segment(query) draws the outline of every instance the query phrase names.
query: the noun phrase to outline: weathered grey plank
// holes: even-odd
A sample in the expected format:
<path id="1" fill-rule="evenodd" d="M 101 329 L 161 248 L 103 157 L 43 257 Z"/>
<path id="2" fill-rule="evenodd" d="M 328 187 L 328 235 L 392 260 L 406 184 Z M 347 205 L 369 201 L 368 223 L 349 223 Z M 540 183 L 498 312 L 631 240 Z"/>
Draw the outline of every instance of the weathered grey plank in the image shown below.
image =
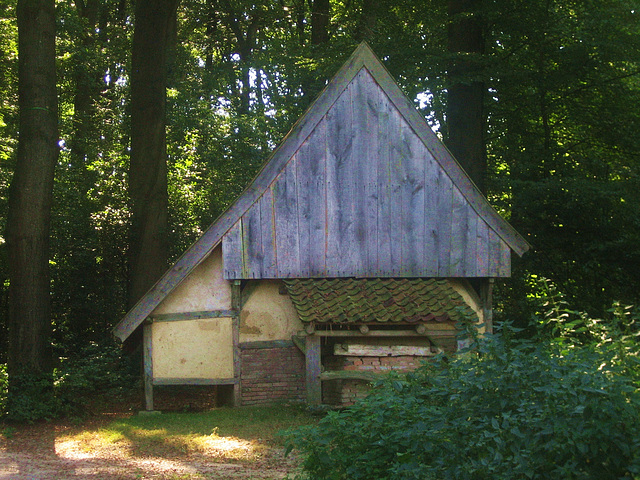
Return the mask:
<path id="1" fill-rule="evenodd" d="M 502 271 L 502 259 L 501 248 L 502 250 L 501 240 L 497 233 L 492 229 L 490 227 L 489 232 L 489 277 L 499 277 Z"/>
<path id="2" fill-rule="evenodd" d="M 439 190 L 439 167 L 429 152 L 425 149 L 423 150 L 425 157 L 425 190 L 424 223 L 425 236 L 424 245 L 423 268 L 421 276 L 428 277 L 433 277 L 438 276 L 439 268 L 439 253 L 440 237 L 438 231 L 438 204 L 437 197 Z"/>
<path id="3" fill-rule="evenodd" d="M 397 110 L 391 105 L 388 123 L 389 127 L 386 140 L 389 144 L 389 179 L 390 191 L 389 204 L 390 226 L 391 258 L 391 274 L 395 276 L 401 276 L 404 263 L 403 253 L 403 238 L 404 234 L 403 225 L 404 220 L 403 203 L 403 186 L 405 182 L 407 169 L 407 161 L 402 134 L 402 120 Z"/>
<path id="4" fill-rule="evenodd" d="M 353 148 L 351 154 L 353 190 L 353 204 L 352 257 L 352 270 L 354 275 L 365 275 L 371 271 L 368 266 L 369 243 L 367 214 L 368 204 L 366 193 L 367 178 L 371 176 L 373 160 L 370 158 L 369 145 L 372 136 L 368 128 L 368 112 L 370 108 L 367 100 L 376 92 L 370 92 L 371 76 L 364 67 L 358 74 L 350 86 L 351 96 L 352 124 L 352 136 Z"/>
<path id="5" fill-rule="evenodd" d="M 449 276 L 460 277 L 464 276 L 464 269 L 468 237 L 467 224 L 467 204 L 461 192 L 454 186 L 452 192 L 451 219 L 451 242 Z"/>
<path id="6" fill-rule="evenodd" d="M 476 277 L 485 277 L 489 276 L 489 226 L 482 220 L 480 218 L 477 224 L 476 239 Z"/>
<path id="7" fill-rule="evenodd" d="M 306 373 L 306 387 L 307 403 L 310 405 L 319 405 L 322 400 L 321 382 L 320 378 L 321 370 L 321 350 L 320 337 L 313 335 L 308 335 L 306 338 L 306 351 L 305 355 Z"/>
<path id="8" fill-rule="evenodd" d="M 243 229 L 242 234 L 243 258 L 244 262 L 243 269 L 243 278 L 264 278 L 263 265 L 263 257 L 261 212 L 259 200 L 248 210 L 242 218 Z"/>
<path id="9" fill-rule="evenodd" d="M 158 378 L 154 379 L 154 385 L 201 385 L 205 386 L 210 385 L 234 385 L 238 383 L 238 380 L 234 378 L 219 379 L 201 378 L 187 378 L 168 377 L 164 378 Z"/>
<path id="10" fill-rule="evenodd" d="M 277 262 L 276 241 L 275 218 L 275 211 L 273 199 L 273 192 L 271 188 L 268 188 L 259 200 L 258 204 L 260 209 L 262 248 L 263 257 L 262 262 L 262 270 L 263 278 L 277 278 L 278 273 Z"/>
<path id="11" fill-rule="evenodd" d="M 308 189 L 309 209 L 309 275 L 313 277 L 322 277 L 326 275 L 327 241 L 327 222 L 326 159 L 327 155 L 326 136 L 326 120 L 320 123 L 309 142 L 308 155 L 308 162 L 309 180 L 307 185 Z"/>
<path id="12" fill-rule="evenodd" d="M 425 215 L 425 168 L 424 157 L 420 154 L 424 151 L 424 147 L 406 122 L 401 121 L 401 136 L 403 148 L 402 153 L 404 157 L 403 162 L 405 166 L 402 187 L 402 210 L 403 214 L 402 225 L 402 248 L 403 268 L 401 272 L 402 276 L 421 276 L 425 245 L 425 231 L 424 227 Z"/>
<path id="13" fill-rule="evenodd" d="M 242 219 L 240 218 L 229 230 L 223 238 L 222 245 L 223 253 L 224 275 L 226 279 L 230 279 L 241 278 L 244 264 L 242 242 Z"/>
<path id="14" fill-rule="evenodd" d="M 153 364 L 153 359 L 152 324 L 145 324 L 143 327 L 143 354 L 144 376 L 145 407 L 147 411 L 153 411 L 154 407 L 153 386 L 154 381 Z"/>
<path id="15" fill-rule="evenodd" d="M 436 201 L 437 223 L 436 229 L 438 237 L 438 277 L 444 277 L 451 276 L 451 259 L 452 237 L 452 217 L 453 185 L 450 179 L 442 169 L 438 169 L 436 187 Z"/>
<path id="16" fill-rule="evenodd" d="M 367 70 L 363 69 L 362 81 L 357 85 L 355 104 L 361 107 L 358 110 L 357 130 L 363 133 L 364 142 L 361 165 L 361 171 L 358 176 L 364 183 L 363 193 L 364 199 L 362 216 L 364 220 L 364 266 L 365 272 L 379 272 L 378 255 L 378 220 L 379 216 L 378 191 L 378 173 L 379 161 L 378 157 L 380 137 L 378 135 L 380 110 L 383 100 L 383 94 Z"/>
<path id="17" fill-rule="evenodd" d="M 477 277 L 478 260 L 477 257 L 477 240 L 478 216 L 468 204 L 464 207 L 467 211 L 466 216 L 467 220 L 466 225 L 466 245 L 462 277 Z"/>
<path id="18" fill-rule="evenodd" d="M 353 246 L 351 240 L 353 236 L 353 166 L 351 161 L 352 147 L 352 137 L 351 92 L 347 88 L 327 114 L 327 209 L 329 222 L 328 226 L 327 273 L 332 276 L 342 276 L 347 275 L 353 265 Z"/>
<path id="19" fill-rule="evenodd" d="M 184 321 L 200 319 L 216 318 L 233 317 L 234 311 L 230 310 L 210 310 L 208 311 L 197 311 L 161 314 L 154 315 L 150 318 L 153 323 L 162 322 Z"/>
<path id="20" fill-rule="evenodd" d="M 273 188 L 275 212 L 276 244 L 278 275 L 281 278 L 296 276 L 299 269 L 299 243 L 298 220 L 296 197 L 296 179 L 294 162 L 295 156 L 280 174 Z"/>
<path id="21" fill-rule="evenodd" d="M 391 180 L 391 149 L 388 141 L 390 129 L 390 122 L 393 106 L 387 101 L 382 101 L 379 106 L 378 123 L 377 133 L 379 137 L 377 155 L 378 223 L 377 227 L 378 249 L 378 269 L 375 274 L 380 276 L 384 272 L 390 273 L 392 269 L 392 251 L 394 247 L 392 243 L 392 206 L 391 199 L 392 195 Z"/>
<path id="22" fill-rule="evenodd" d="M 295 170 L 297 188 L 296 189 L 297 214 L 299 242 L 299 270 L 296 276 L 303 277 L 309 277 L 311 269 L 311 262 L 310 221 L 311 215 L 310 208 L 311 204 L 310 193 L 310 184 L 313 180 L 310 173 L 309 144 L 305 141 L 296 154 L 296 160 L 294 164 Z"/>

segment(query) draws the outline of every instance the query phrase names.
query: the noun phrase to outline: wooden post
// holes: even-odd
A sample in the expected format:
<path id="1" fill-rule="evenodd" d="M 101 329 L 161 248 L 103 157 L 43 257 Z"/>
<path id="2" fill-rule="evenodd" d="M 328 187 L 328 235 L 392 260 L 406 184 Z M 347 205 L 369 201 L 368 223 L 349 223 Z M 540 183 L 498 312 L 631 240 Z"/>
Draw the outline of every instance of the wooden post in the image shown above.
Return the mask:
<path id="1" fill-rule="evenodd" d="M 233 363 L 234 375 L 235 382 L 233 388 L 233 402 L 234 406 L 240 406 L 242 402 L 241 387 L 241 365 L 239 343 L 239 330 L 240 316 L 242 305 L 241 284 L 241 280 L 234 280 L 231 289 L 231 305 L 233 313 L 232 320 Z"/>
<path id="2" fill-rule="evenodd" d="M 481 288 L 481 298 L 483 306 L 483 310 L 485 327 L 485 331 L 488 333 L 493 333 L 493 315 L 492 296 L 492 292 L 495 279 L 491 278 L 486 280 L 483 284 Z"/>
<path id="3" fill-rule="evenodd" d="M 320 376 L 321 370 L 321 348 L 320 337 L 315 335 L 308 335 L 306 338 L 306 351 L 305 355 L 306 365 L 306 387 L 307 403 L 312 406 L 320 405 L 322 398 L 322 393 Z"/>
<path id="4" fill-rule="evenodd" d="M 143 354 L 144 376 L 145 407 L 146 411 L 154 411 L 153 392 L 153 374 L 152 351 L 152 323 L 145 323 L 143 326 Z"/>

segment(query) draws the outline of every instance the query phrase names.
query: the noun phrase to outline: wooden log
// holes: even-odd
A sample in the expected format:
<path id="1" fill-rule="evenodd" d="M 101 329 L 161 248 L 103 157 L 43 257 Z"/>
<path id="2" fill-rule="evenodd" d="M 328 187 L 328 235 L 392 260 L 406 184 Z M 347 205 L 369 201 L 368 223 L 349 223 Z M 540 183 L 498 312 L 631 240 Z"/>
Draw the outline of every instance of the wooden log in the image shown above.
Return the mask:
<path id="1" fill-rule="evenodd" d="M 362 334 L 368 334 L 370 330 L 369 326 L 365 325 L 361 325 L 360 324 L 359 329 Z"/>

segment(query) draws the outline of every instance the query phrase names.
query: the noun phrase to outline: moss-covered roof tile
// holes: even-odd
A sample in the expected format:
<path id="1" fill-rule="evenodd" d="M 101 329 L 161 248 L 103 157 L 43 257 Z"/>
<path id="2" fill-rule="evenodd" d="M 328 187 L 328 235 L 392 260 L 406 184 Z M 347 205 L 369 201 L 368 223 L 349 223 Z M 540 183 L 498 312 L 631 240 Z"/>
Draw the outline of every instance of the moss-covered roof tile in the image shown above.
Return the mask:
<path id="1" fill-rule="evenodd" d="M 370 279 L 336 278 L 334 279 L 295 279 L 285 280 L 286 287 L 301 320 L 305 322 L 336 323 L 409 322 L 436 320 L 442 321 L 446 320 L 457 321 L 467 318 L 477 319 L 475 313 L 446 279 L 392 279 L 386 278 Z"/>

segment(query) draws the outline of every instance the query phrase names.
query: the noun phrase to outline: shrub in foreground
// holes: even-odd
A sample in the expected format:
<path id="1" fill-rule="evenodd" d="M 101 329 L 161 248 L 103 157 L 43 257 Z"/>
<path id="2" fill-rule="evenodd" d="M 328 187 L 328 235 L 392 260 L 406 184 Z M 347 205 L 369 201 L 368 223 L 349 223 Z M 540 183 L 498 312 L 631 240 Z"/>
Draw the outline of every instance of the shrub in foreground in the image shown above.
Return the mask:
<path id="1" fill-rule="evenodd" d="M 443 361 L 424 367 L 406 377 L 392 377 L 361 403 L 340 412 L 332 412 L 316 426 L 300 429 L 288 435 L 289 447 L 301 450 L 305 457 L 304 475 L 317 480 L 400 479 L 440 480 L 453 479 L 601 479 L 640 478 L 640 451 L 639 394 L 608 352 L 591 347 L 578 348 L 560 355 L 549 345 L 538 345 L 494 336 L 481 342 L 476 353 L 460 357 L 447 364 Z"/>

